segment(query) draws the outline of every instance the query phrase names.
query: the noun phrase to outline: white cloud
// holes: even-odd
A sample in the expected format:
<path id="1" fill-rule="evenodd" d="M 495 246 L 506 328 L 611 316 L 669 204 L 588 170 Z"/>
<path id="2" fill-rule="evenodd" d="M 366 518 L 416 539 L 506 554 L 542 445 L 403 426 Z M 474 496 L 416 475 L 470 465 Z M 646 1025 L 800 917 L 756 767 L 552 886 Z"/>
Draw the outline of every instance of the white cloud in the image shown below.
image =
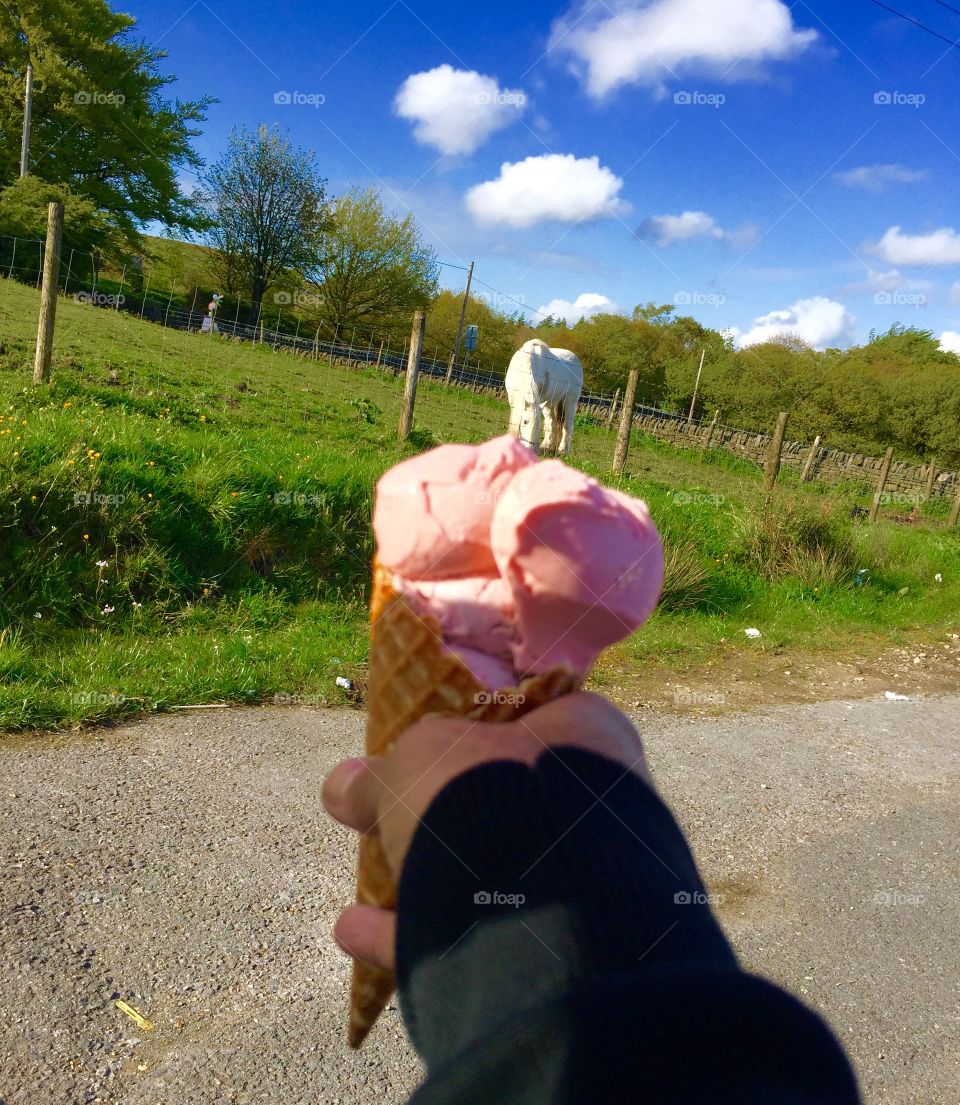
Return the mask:
<path id="1" fill-rule="evenodd" d="M 582 318 L 587 318 L 599 313 L 610 314 L 619 312 L 618 305 L 604 295 L 597 293 L 582 293 L 573 302 L 557 298 L 539 307 L 539 313 L 563 319 L 570 325 L 574 325 Z"/>
<path id="2" fill-rule="evenodd" d="M 711 215 L 702 211 L 685 211 L 678 215 L 660 215 L 649 218 L 638 228 L 637 233 L 640 238 L 651 241 L 662 247 L 703 237 L 709 238 L 744 248 L 753 243 L 759 232 L 757 227 L 749 225 L 733 231 L 724 230 Z"/>
<path id="3" fill-rule="evenodd" d="M 841 303 L 821 296 L 817 296 L 797 302 L 784 310 L 774 311 L 756 319 L 749 330 L 742 332 L 734 327 L 732 331 L 736 345 L 741 348 L 764 342 L 785 334 L 798 337 L 813 347 L 820 349 L 830 346 L 842 345 L 852 340 L 855 320 Z"/>
<path id="4" fill-rule="evenodd" d="M 411 75 L 402 84 L 394 99 L 394 110 L 397 115 L 414 123 L 414 136 L 420 143 L 432 145 L 447 155 L 472 153 L 494 132 L 507 126 L 520 116 L 526 103 L 526 97 L 522 90 L 502 89 L 495 78 L 472 71 L 455 69 L 447 63 L 433 69 Z"/>
<path id="5" fill-rule="evenodd" d="M 654 216 L 644 222 L 638 229 L 638 234 L 645 239 L 650 239 L 664 247 L 680 241 L 687 241 L 699 237 L 710 237 L 718 240 L 724 238 L 724 232 L 713 217 L 702 211 L 686 211 L 678 215 L 668 215 Z"/>
<path id="6" fill-rule="evenodd" d="M 503 224 L 520 228 L 551 220 L 571 223 L 625 214 L 630 208 L 618 195 L 624 182 L 608 168 L 601 166 L 597 157 L 577 158 L 573 155 L 550 154 L 530 157 L 517 163 L 502 163 L 499 178 L 471 187 L 464 198 L 467 208 L 478 222 L 486 224 Z"/>
<path id="7" fill-rule="evenodd" d="M 915 183 L 925 180 L 928 175 L 927 170 L 915 170 L 899 164 L 875 164 L 861 167 L 835 174 L 837 180 L 849 187 L 863 188 L 875 192 L 880 192 L 890 185 Z"/>
<path id="8" fill-rule="evenodd" d="M 939 340 L 940 345 L 943 350 L 960 355 L 960 332 L 947 330 L 942 333 Z"/>
<path id="9" fill-rule="evenodd" d="M 893 265 L 914 266 L 947 265 L 960 264 L 960 233 L 951 227 L 944 227 L 924 235 L 913 235 L 903 234 L 900 226 L 894 226 L 887 231 L 881 240 L 870 248 L 886 262 Z"/>
<path id="10" fill-rule="evenodd" d="M 600 99 L 621 85 L 634 83 L 653 87 L 662 92 L 668 79 L 701 74 L 729 80 L 735 78 L 744 66 L 755 68 L 765 61 L 782 60 L 800 53 L 819 37 L 814 30 L 795 28 L 789 6 L 780 0 L 644 0 L 620 0 L 611 7 L 583 2 L 581 7 L 568 13 L 553 25 L 549 47 L 573 55 L 575 69 L 583 78 L 590 96 Z"/>
<path id="11" fill-rule="evenodd" d="M 960 305 L 960 281 L 952 283 L 948 293 L 948 303 L 952 306 L 956 306 Z"/>

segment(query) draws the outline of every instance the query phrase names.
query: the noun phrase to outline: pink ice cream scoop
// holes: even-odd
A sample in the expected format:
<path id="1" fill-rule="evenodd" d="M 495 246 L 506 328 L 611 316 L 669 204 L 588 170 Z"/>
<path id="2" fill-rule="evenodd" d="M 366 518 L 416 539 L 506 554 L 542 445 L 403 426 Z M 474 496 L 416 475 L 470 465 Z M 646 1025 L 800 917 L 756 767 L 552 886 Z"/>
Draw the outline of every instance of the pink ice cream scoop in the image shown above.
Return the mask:
<path id="1" fill-rule="evenodd" d="M 586 674 L 602 649 L 630 635 L 647 619 L 657 603 L 663 583 L 664 562 L 661 542 L 645 503 L 608 488 L 558 461 L 547 461 L 516 474 L 496 504 L 490 542 L 499 570 L 513 592 L 517 641 L 514 647 L 514 664 L 518 674 L 539 674 L 561 665 Z"/>
<path id="2" fill-rule="evenodd" d="M 450 580 L 411 582 L 394 578 L 394 583 L 420 616 L 430 615 L 438 621 L 445 642 L 487 654 L 511 663 L 515 636 L 513 597 L 510 586 L 501 576 L 486 577 L 460 577 Z"/>
<path id="3" fill-rule="evenodd" d="M 439 624 L 444 646 L 457 654 L 480 682 L 492 690 L 512 686 L 524 677 L 564 666 L 585 675 L 602 649 L 628 636 L 646 620 L 660 596 L 664 566 L 662 545 L 645 503 L 608 488 L 558 461 L 537 462 L 532 452 L 511 437 L 501 437 L 479 446 L 448 445 L 402 463 L 384 475 L 377 486 L 374 526 L 380 562 L 392 572 L 394 585 L 421 617 L 432 616 Z"/>
<path id="4" fill-rule="evenodd" d="M 477 446 L 453 444 L 440 447 L 396 465 L 381 478 L 377 486 L 374 517 L 379 559 L 394 572 L 411 580 L 437 580 L 460 576 L 497 575 L 490 544 L 490 526 L 496 499 L 516 472 L 537 462 L 533 451 L 508 434 Z"/>

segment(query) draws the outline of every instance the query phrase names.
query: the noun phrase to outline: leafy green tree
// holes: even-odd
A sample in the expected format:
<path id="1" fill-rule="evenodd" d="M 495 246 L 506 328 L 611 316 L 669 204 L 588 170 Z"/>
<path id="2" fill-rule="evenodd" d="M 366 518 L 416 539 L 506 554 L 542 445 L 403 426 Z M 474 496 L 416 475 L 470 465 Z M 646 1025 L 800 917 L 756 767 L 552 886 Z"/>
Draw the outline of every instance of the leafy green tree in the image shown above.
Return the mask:
<path id="1" fill-rule="evenodd" d="M 27 279 L 33 279 L 40 266 L 42 253 L 40 245 L 46 238 L 49 202 L 58 202 L 64 204 L 63 265 L 62 274 L 65 280 L 67 275 L 80 280 L 89 280 L 101 261 L 119 256 L 118 228 L 87 198 L 74 194 L 67 185 L 47 183 L 29 174 L 0 191 L 0 271 L 11 271 Z"/>
<path id="2" fill-rule="evenodd" d="M 319 304 L 317 313 L 319 320 L 332 329 L 359 327 L 382 333 L 408 331 L 412 310 L 426 308 L 437 293 L 438 266 L 434 252 L 424 243 L 412 213 L 400 219 L 386 212 L 378 191 L 351 190 L 333 201 L 328 229 L 321 236 L 319 247 L 320 257 L 311 274 L 318 291 Z"/>
<path id="3" fill-rule="evenodd" d="M 478 342 L 476 352 L 469 354 L 471 365 L 479 364 L 483 371 L 505 373 L 509 360 L 519 344 L 517 340 L 522 324 L 516 315 L 508 315 L 497 311 L 481 297 L 471 295 L 468 301 L 465 324 L 478 326 Z M 439 357 L 449 357 L 455 345 L 462 303 L 462 294 L 444 290 L 437 295 L 427 309 L 426 347 L 431 356 L 435 351 Z M 467 355 L 461 349 L 461 360 Z"/>
<path id="4" fill-rule="evenodd" d="M 15 0 L 0 5 L 0 187 L 18 177 L 25 74 L 28 61 L 35 67 L 30 172 L 44 181 L 67 185 L 74 194 L 87 197 L 135 243 L 140 229 L 150 221 L 190 231 L 200 224 L 196 204 L 181 191 L 177 174 L 199 170 L 202 162 L 191 146 L 211 100 L 169 101 L 163 93 L 176 78 L 160 74 L 158 66 L 166 53 L 130 38 L 135 21 L 131 16 L 113 11 L 105 0 Z"/>
<path id="5" fill-rule="evenodd" d="M 208 238 L 218 253 L 220 274 L 227 292 L 240 292 L 249 298 L 254 315 L 259 314 L 263 298 L 270 286 L 279 281 L 288 282 L 291 273 L 308 274 L 319 262 L 322 235 L 327 225 L 326 180 L 319 175 L 312 153 L 295 147 L 277 129 L 260 126 L 254 133 L 243 127 L 233 130 L 225 154 L 207 173 L 202 197 L 208 211 L 211 227 Z"/>

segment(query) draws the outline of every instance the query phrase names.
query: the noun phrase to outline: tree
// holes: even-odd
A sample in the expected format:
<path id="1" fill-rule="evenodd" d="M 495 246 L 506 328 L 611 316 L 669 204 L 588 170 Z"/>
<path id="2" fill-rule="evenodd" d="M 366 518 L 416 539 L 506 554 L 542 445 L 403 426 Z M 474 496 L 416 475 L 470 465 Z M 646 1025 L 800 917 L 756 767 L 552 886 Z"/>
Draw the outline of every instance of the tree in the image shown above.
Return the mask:
<path id="1" fill-rule="evenodd" d="M 381 332 L 398 332 L 408 326 L 411 312 L 419 308 L 425 309 L 437 292 L 438 266 L 434 252 L 424 244 L 412 213 L 401 219 L 388 214 L 377 191 L 350 190 L 333 202 L 329 228 L 322 237 L 321 256 L 311 275 L 319 290 L 319 319 L 332 329 L 358 326 Z"/>
<path id="2" fill-rule="evenodd" d="M 31 281 L 40 270 L 42 253 L 41 244 L 46 238 L 49 202 L 58 202 L 64 205 L 64 232 L 63 236 L 64 274 L 68 263 L 70 275 L 79 280 L 89 280 L 101 259 L 115 259 L 120 255 L 116 226 L 87 198 L 74 194 L 67 185 L 48 183 L 28 174 L 0 192 L 0 259 L 0 269 L 16 273 Z"/>
<path id="3" fill-rule="evenodd" d="M 168 101 L 162 93 L 176 78 L 159 74 L 158 64 L 167 54 L 129 38 L 135 19 L 114 11 L 102 0 L 18 0 L 0 7 L 0 187 L 10 183 L 18 177 L 25 73 L 28 62 L 34 66 L 34 99 L 29 171 L 43 181 L 67 185 L 74 194 L 89 198 L 98 210 L 104 211 L 133 243 L 139 243 L 139 230 L 150 221 L 189 231 L 201 225 L 196 203 L 181 192 L 177 174 L 201 169 L 202 162 L 191 146 L 211 100 Z"/>
<path id="4" fill-rule="evenodd" d="M 477 350 L 469 355 L 472 366 L 479 363 L 484 371 L 505 373 L 509 361 L 518 345 L 517 336 L 520 331 L 521 323 L 515 315 L 507 315 L 497 311 L 480 296 L 470 295 L 467 308 L 466 323 L 478 326 Z M 450 357 L 456 341 L 462 303 L 462 294 L 444 290 L 437 295 L 428 308 L 425 342 L 425 347 L 431 354 L 435 351 L 442 357 Z M 461 359 L 467 355 L 461 348 Z"/>
<path id="5" fill-rule="evenodd" d="M 254 314 L 259 313 L 263 297 L 271 284 L 294 273 L 305 274 L 317 264 L 321 237 L 328 218 L 325 190 L 326 180 L 317 172 L 313 153 L 295 147 L 274 128 L 261 125 L 254 133 L 242 127 L 231 132 L 226 153 L 206 174 L 203 198 L 211 223 L 209 238 L 219 255 L 221 276 L 228 291 L 240 291 L 249 297 Z"/>

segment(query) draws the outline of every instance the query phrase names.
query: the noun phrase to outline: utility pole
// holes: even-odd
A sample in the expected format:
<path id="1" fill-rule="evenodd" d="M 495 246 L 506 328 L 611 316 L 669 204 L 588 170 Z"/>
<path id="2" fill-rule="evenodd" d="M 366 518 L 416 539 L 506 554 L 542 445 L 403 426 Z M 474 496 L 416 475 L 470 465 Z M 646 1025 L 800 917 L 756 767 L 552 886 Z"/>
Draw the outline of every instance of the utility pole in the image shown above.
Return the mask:
<path id="1" fill-rule="evenodd" d="M 475 262 L 471 261 L 468 266 L 466 284 L 461 311 L 455 348 L 451 357 L 448 368 L 446 379 L 448 383 L 451 378 L 453 369 L 457 356 L 459 355 L 465 320 L 473 271 Z"/>
<path id="2" fill-rule="evenodd" d="M 687 420 L 688 424 L 692 421 L 699 390 L 705 357 L 705 346 L 702 353 L 696 379 L 695 386 Z"/>
<path id="3" fill-rule="evenodd" d="M 20 177 L 26 176 L 29 168 L 29 154 L 32 113 L 33 85 L 33 69 L 32 64 L 28 63 L 26 75 L 23 128 L 20 167 Z"/>

